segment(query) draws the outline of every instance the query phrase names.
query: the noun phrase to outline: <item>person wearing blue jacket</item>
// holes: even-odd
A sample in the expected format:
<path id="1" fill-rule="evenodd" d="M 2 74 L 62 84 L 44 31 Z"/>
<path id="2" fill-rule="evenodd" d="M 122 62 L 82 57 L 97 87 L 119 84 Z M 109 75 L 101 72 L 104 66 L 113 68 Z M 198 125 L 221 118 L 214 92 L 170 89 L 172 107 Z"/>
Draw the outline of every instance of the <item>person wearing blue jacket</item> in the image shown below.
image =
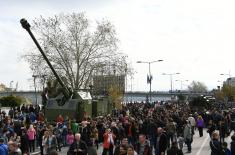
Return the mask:
<path id="1" fill-rule="evenodd" d="M 225 155 L 232 155 L 231 152 L 228 148 L 228 146 L 227 142 L 223 142 L 222 147 L 222 154 Z"/>
<path id="2" fill-rule="evenodd" d="M 8 155 L 8 147 L 5 143 L 4 145 L 4 139 L 2 138 L 0 138 L 0 155 Z"/>

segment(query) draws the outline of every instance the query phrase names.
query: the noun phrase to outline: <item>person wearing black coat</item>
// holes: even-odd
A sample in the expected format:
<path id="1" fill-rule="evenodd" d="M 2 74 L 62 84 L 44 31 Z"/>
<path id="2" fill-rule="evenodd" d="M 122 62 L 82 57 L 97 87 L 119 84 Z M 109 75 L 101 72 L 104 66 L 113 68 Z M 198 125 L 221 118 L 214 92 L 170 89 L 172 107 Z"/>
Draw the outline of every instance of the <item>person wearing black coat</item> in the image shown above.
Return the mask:
<path id="1" fill-rule="evenodd" d="M 14 124 L 14 132 L 19 136 L 21 136 L 22 130 L 21 128 L 23 127 L 22 123 L 19 121 L 15 121 Z"/>
<path id="2" fill-rule="evenodd" d="M 232 141 L 231 144 L 230 142 L 231 146 L 230 148 L 231 150 L 231 154 L 234 155 L 235 155 L 235 134 L 231 137 Z"/>
<path id="3" fill-rule="evenodd" d="M 55 136 L 57 141 L 57 145 L 56 150 L 58 149 L 60 153 L 61 151 L 61 147 L 62 139 L 61 132 L 58 126 L 58 123 L 57 126 L 54 128 L 53 133 Z"/>
<path id="4" fill-rule="evenodd" d="M 90 141 L 91 129 L 90 124 L 86 121 L 84 121 L 81 123 L 82 125 L 81 129 L 80 127 L 81 140 L 85 142 L 86 144 Z"/>
<path id="5" fill-rule="evenodd" d="M 129 122 L 131 123 L 127 125 L 127 128 L 128 132 L 127 130 L 128 141 L 131 145 L 135 145 L 134 144 L 136 140 L 136 135 L 137 137 L 136 132 L 136 128 L 134 122 Z"/>
<path id="6" fill-rule="evenodd" d="M 117 128 L 115 123 L 112 123 L 111 130 L 115 136 L 116 134 L 117 136 L 114 141 L 115 146 L 120 139 L 119 135 L 118 134 L 119 130 L 118 132 L 118 128 Z"/>
<path id="7" fill-rule="evenodd" d="M 26 108 L 24 104 L 21 106 L 21 112 L 24 113 L 25 113 Z"/>
<path id="8" fill-rule="evenodd" d="M 71 145 L 67 154 L 68 155 L 85 155 L 87 154 L 87 150 L 88 148 L 85 142 L 81 140 L 81 134 L 77 133 L 75 135 L 75 140 Z"/>
<path id="9" fill-rule="evenodd" d="M 222 151 L 221 144 L 219 141 L 219 134 L 216 132 L 215 131 L 212 135 L 212 140 L 210 141 L 211 155 L 222 155 Z"/>
<path id="10" fill-rule="evenodd" d="M 179 149 L 176 142 L 172 142 L 172 145 L 170 149 L 168 150 L 167 151 L 167 155 L 183 155 L 183 154 L 182 150 Z"/>
<path id="11" fill-rule="evenodd" d="M 154 153 L 158 154 L 162 154 L 165 153 L 167 148 L 168 142 L 168 140 L 166 132 L 160 127 L 157 129 L 158 135 L 156 145 L 156 152 Z"/>
<path id="12" fill-rule="evenodd" d="M 118 126 L 118 135 L 117 133 L 119 140 L 123 140 L 122 139 L 127 137 L 126 132 L 125 134 L 125 129 L 123 128 L 122 123 L 119 123 Z"/>
<path id="13" fill-rule="evenodd" d="M 219 132 L 220 138 L 220 142 L 224 142 L 225 137 L 226 133 L 226 128 L 224 120 L 223 119 L 220 123 Z"/>
<path id="14" fill-rule="evenodd" d="M 210 121 L 209 124 L 209 126 L 207 131 L 211 138 L 213 132 L 216 130 L 216 127 L 214 122 Z"/>
<path id="15" fill-rule="evenodd" d="M 22 133 L 21 137 L 20 140 L 21 138 L 20 144 L 20 148 L 23 154 L 24 153 L 29 153 L 29 146 L 28 135 L 27 135 L 25 130 L 23 130 Z"/>
<path id="16" fill-rule="evenodd" d="M 40 124 L 38 128 L 38 138 L 37 138 L 40 149 L 40 151 L 41 155 L 44 155 L 43 150 L 43 148 L 42 144 L 44 132 L 46 131 L 45 126 L 42 124 Z"/>

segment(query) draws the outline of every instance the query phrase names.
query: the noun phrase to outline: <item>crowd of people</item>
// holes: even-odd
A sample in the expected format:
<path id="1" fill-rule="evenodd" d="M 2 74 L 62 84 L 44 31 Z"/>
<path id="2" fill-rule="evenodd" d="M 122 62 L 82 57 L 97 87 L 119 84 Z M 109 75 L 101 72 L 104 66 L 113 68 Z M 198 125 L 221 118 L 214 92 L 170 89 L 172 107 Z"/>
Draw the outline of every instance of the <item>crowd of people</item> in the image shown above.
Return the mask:
<path id="1" fill-rule="evenodd" d="M 184 144 L 187 146 L 187 153 L 191 153 L 192 149 L 192 144 L 196 128 L 199 132 L 199 137 L 203 137 L 203 129 L 206 128 L 208 133 L 211 137 L 210 146 L 212 155 L 235 155 L 235 135 L 231 136 L 232 140 L 230 147 L 223 139 L 228 136 L 233 129 L 232 119 L 233 111 L 219 111 L 216 109 L 202 109 L 198 110 L 191 109 L 187 104 L 181 105 L 168 102 L 163 104 L 159 103 L 150 104 L 146 103 L 132 103 L 124 104 L 121 110 L 114 109 L 111 114 L 94 118 L 87 116 L 80 121 L 60 115 L 56 118 L 54 122 L 47 122 L 39 106 L 30 105 L 12 108 L 8 113 L 0 110 L 0 155 L 27 155 L 34 152 L 38 147 L 41 155 L 55 155 L 59 153 L 62 147 L 68 148 L 67 155 L 96 155 L 99 147 L 102 147 L 102 155 L 156 155 L 182 155 Z"/>

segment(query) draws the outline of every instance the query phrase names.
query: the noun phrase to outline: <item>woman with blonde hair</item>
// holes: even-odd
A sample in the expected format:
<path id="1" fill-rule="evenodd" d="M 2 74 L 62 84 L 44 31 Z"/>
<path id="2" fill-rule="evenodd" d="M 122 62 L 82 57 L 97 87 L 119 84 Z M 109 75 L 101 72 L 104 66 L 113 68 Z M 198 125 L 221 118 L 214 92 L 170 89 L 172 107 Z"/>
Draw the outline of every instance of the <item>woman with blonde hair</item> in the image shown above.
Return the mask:
<path id="1" fill-rule="evenodd" d="M 197 121 L 196 125 L 197 124 L 198 131 L 199 129 L 199 136 L 202 137 L 203 137 L 203 129 L 205 125 L 204 126 L 204 121 L 202 117 L 202 116 L 199 115 Z"/>

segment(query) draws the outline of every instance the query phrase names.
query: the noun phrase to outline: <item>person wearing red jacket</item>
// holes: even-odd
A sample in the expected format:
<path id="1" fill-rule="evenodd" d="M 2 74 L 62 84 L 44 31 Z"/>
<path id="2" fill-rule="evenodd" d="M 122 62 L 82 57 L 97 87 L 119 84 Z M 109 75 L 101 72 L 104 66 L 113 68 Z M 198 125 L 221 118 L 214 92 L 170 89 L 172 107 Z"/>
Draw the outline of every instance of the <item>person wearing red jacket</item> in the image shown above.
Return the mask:
<path id="1" fill-rule="evenodd" d="M 59 115 L 56 119 L 57 124 L 58 123 L 61 123 L 61 125 L 64 121 L 64 117 L 63 119 L 62 115 Z"/>
<path id="2" fill-rule="evenodd" d="M 111 131 L 111 129 L 106 129 L 106 130 L 103 136 L 104 138 L 103 146 L 103 150 L 102 155 L 106 155 L 108 151 L 109 153 L 109 155 L 113 155 L 114 141 L 116 137 Z"/>

